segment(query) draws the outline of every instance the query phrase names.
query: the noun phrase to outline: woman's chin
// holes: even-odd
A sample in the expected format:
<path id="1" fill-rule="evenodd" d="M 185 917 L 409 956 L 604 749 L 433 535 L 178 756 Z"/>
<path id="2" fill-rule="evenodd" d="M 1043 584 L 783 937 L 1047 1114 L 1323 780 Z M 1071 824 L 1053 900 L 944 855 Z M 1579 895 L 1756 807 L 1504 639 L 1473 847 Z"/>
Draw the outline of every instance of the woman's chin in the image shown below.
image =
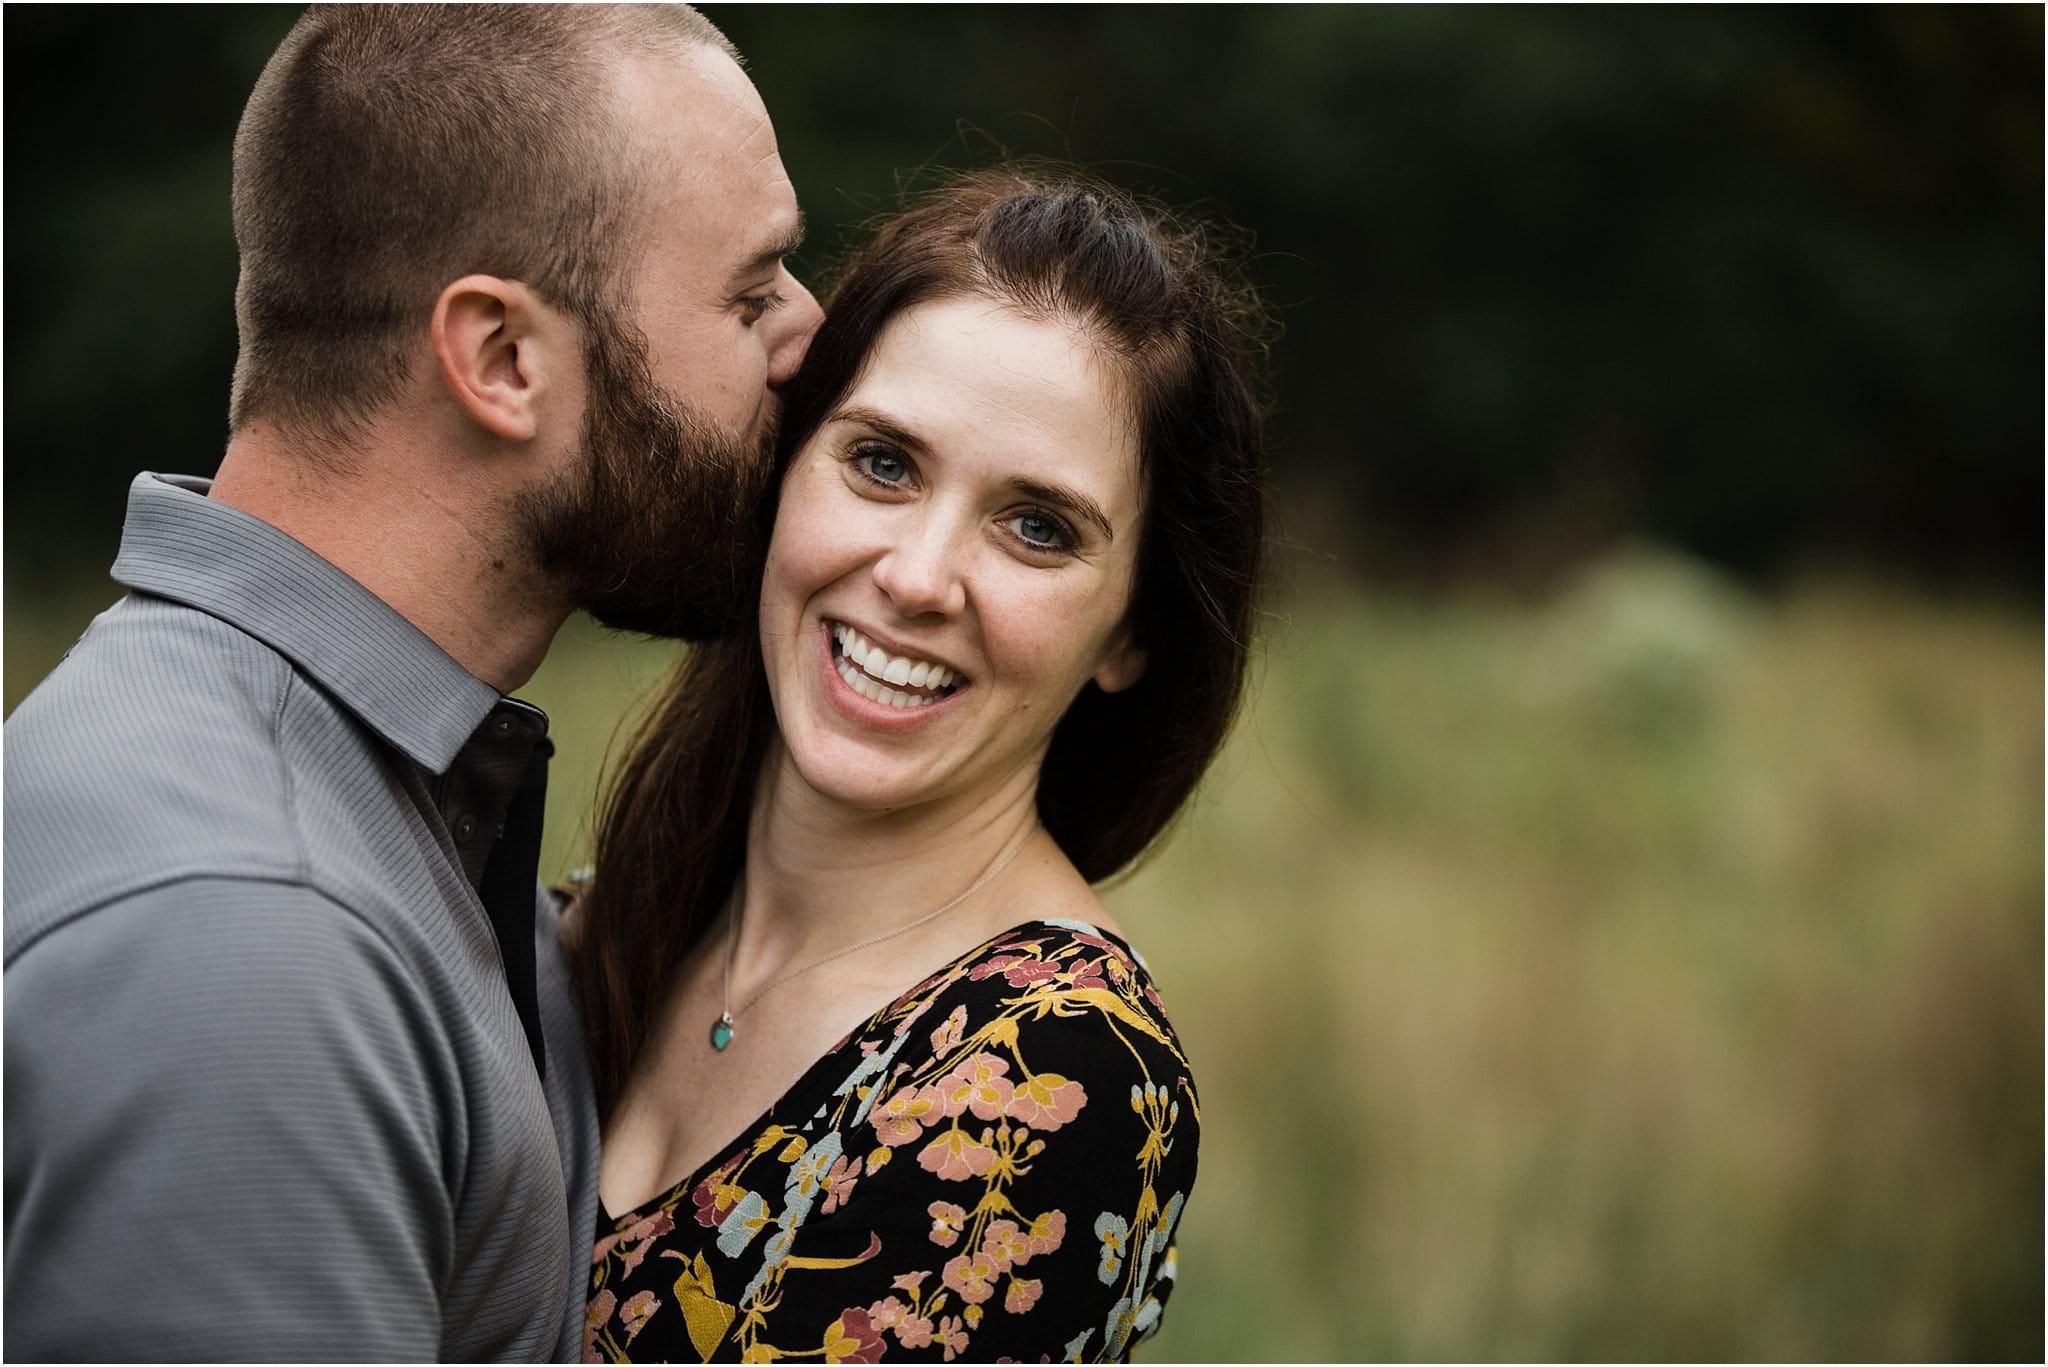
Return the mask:
<path id="1" fill-rule="evenodd" d="M 927 803 L 940 795 L 941 788 L 928 772 L 906 773 L 900 758 L 861 753 L 858 748 L 841 744 L 824 747 L 791 746 L 790 761 L 805 787 L 819 797 L 844 808 L 865 813 L 883 813 Z"/>

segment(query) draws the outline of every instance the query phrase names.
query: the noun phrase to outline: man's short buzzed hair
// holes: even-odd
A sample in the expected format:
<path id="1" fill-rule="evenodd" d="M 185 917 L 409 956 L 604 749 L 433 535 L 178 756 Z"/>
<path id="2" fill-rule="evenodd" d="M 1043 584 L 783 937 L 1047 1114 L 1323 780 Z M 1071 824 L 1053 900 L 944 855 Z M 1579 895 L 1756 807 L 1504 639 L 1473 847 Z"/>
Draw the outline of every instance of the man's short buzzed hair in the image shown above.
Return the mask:
<path id="1" fill-rule="evenodd" d="M 471 272 L 516 279 L 585 321 L 613 313 L 630 260 L 644 177 L 656 170 L 621 137 L 609 64 L 629 55 L 670 53 L 703 44 L 738 58 L 717 28 L 687 5 L 314 5 L 296 24 L 264 69 L 240 122 L 234 150 L 233 216 L 241 264 L 237 301 L 240 345 L 229 418 L 232 431 L 260 418 L 305 437 L 345 444 L 408 377 L 408 358 L 444 285 Z"/>

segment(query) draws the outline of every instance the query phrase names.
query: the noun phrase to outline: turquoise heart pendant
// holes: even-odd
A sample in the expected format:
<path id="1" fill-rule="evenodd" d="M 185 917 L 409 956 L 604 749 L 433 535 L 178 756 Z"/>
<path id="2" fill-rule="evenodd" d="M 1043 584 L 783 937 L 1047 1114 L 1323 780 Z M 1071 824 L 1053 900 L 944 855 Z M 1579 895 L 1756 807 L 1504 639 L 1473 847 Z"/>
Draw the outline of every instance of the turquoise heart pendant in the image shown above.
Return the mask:
<path id="1" fill-rule="evenodd" d="M 710 1030 L 710 1042 L 714 1050 L 722 1052 L 729 1046 L 734 1034 L 732 1018 L 727 1014 L 723 1014 Z"/>

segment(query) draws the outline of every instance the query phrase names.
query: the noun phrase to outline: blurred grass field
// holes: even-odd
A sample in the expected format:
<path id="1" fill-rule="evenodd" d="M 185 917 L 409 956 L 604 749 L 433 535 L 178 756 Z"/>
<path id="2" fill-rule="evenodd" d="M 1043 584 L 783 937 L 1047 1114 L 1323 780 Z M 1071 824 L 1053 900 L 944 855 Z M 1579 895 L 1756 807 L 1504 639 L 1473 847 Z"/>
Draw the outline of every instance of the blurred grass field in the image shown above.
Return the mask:
<path id="1" fill-rule="evenodd" d="M 2031 1359 L 2043 1355 L 2043 644 L 2039 614 L 1821 577 L 1762 600 L 1667 552 L 1617 555 L 1540 608 L 1465 596 L 1420 602 L 1332 585 L 1304 585 L 1271 621 L 1253 706 L 1195 807 L 1160 854 L 1108 897 L 1150 960 L 1197 1070 L 1205 1121 L 1201 1176 L 1181 1233 L 1181 1284 L 1147 1359 Z M 525 695 L 551 712 L 558 744 L 544 869 L 561 872 L 585 857 L 591 796 L 617 721 L 661 674 L 674 648 L 613 640 L 578 619 Z M 75 636 L 89 607 L 10 596 L 6 621 L 8 710 Z"/>

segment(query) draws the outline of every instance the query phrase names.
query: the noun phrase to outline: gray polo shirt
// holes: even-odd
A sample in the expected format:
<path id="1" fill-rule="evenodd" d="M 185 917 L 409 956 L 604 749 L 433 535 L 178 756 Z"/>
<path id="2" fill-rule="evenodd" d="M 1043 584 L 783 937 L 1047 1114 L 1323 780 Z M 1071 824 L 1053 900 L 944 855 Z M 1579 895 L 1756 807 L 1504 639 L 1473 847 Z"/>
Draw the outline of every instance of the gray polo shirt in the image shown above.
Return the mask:
<path id="1" fill-rule="evenodd" d="M 597 1122 L 552 906 L 542 899 L 536 948 L 545 1081 L 510 996 L 498 943 L 465 865 L 465 819 L 447 814 L 481 730 L 514 708 L 369 591 L 278 529 L 204 497 L 207 480 L 143 474 L 133 484 L 115 578 L 129 588 L 5 724 L 5 1357 L 19 1359 L 194 1359 L 575 1360 L 596 1194 Z"/>

